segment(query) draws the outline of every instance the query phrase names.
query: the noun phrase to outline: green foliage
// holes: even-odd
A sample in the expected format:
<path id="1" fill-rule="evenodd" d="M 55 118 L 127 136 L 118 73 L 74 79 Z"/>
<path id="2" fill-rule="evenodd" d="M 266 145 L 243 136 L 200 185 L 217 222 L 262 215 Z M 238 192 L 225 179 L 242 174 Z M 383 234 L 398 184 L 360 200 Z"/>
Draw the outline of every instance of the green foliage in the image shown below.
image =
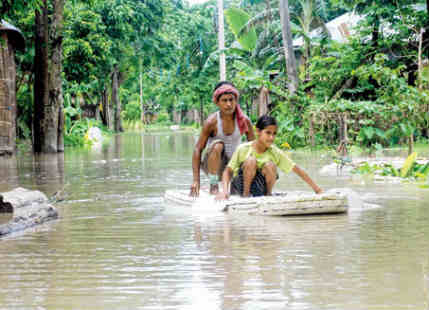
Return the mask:
<path id="1" fill-rule="evenodd" d="M 295 113 L 296 109 L 301 109 L 304 104 L 305 106 L 305 101 L 293 101 L 294 97 L 290 102 L 279 102 L 271 113 L 276 119 L 278 124 L 278 130 L 277 134 L 276 143 L 280 146 L 286 143 L 293 148 L 302 147 L 306 145 L 306 135 L 305 133 L 307 128 L 303 124 L 303 119 L 301 114 Z M 290 104 L 293 102 L 295 104 Z"/>
<path id="2" fill-rule="evenodd" d="M 124 120 L 123 125 L 125 131 L 143 131 L 144 129 L 144 124 L 139 120 Z"/>
<path id="3" fill-rule="evenodd" d="M 86 119 L 81 119 L 77 120 L 72 123 L 71 127 L 67 128 L 64 137 L 64 142 L 65 146 L 82 146 L 86 144 L 92 143 L 87 139 L 85 137 L 90 127 L 97 127 L 102 128 L 102 124 L 94 120 L 90 120 L 85 118 Z"/>
<path id="4" fill-rule="evenodd" d="M 418 153 L 414 152 L 408 156 L 403 165 L 400 172 L 400 176 L 403 178 L 407 176 L 408 176 L 409 173 L 411 168 L 415 162 L 417 155 L 417 154 Z"/>
<path id="5" fill-rule="evenodd" d="M 242 108 L 250 114 L 253 102 L 262 86 L 269 90 L 272 112 L 279 122 L 278 143 L 288 142 L 292 147 L 306 146 L 311 138 L 319 145 L 338 144 L 338 116 L 346 114 L 349 142 L 355 146 L 375 149 L 402 143 L 412 136 L 417 140 L 425 139 L 429 121 L 427 110 L 429 77 L 427 67 L 419 80 L 416 73 L 418 33 L 428 22 L 427 10 L 416 10 L 414 4 L 424 4 L 426 1 L 362 0 L 289 0 L 292 22 L 302 26 L 294 28 L 306 40 L 305 55 L 310 54 L 309 60 L 301 58 L 300 64 L 309 64 L 301 73 L 303 82 L 295 96 L 290 96 L 286 90 L 287 78 L 285 71 L 279 14 L 264 15 L 263 23 L 252 23 L 251 31 L 239 38 L 241 48 L 235 43 L 236 37 L 245 25 L 262 16 L 263 11 L 278 12 L 278 5 L 276 1 L 247 0 L 230 2 L 227 6 L 240 5 L 241 9 L 231 8 L 225 11 L 227 20 L 226 37 L 227 75 L 240 89 Z M 117 65 L 120 71 L 120 98 L 123 105 L 122 116 L 132 128 L 140 126 L 141 107 L 138 102 L 143 101 L 146 112 L 157 113 L 159 124 L 172 124 L 173 111 L 187 112 L 192 109 L 201 110 L 204 116 L 216 109 L 211 100 L 212 87 L 218 82 L 218 64 L 216 8 L 213 2 L 195 6 L 182 5 L 181 1 L 153 0 L 144 1 L 122 0 L 100 1 L 66 1 L 64 13 L 63 58 L 63 85 L 66 132 L 72 135 L 66 139 L 79 144 L 87 129 L 86 121 L 82 120 L 79 102 L 70 98 L 84 98 L 87 104 L 99 104 L 104 89 L 110 102 L 112 68 Z M 26 39 L 27 47 L 25 53 L 17 51 L 17 67 L 18 135 L 22 138 L 29 137 L 32 126 L 32 96 L 34 44 L 34 10 L 40 4 L 40 0 L 24 1 L 7 1 L 0 4 L 0 12 L 22 31 Z M 309 33 L 315 25 L 320 25 L 353 8 L 364 16 L 356 35 L 345 44 L 333 42 L 327 38 L 311 39 Z M 314 118 L 314 128 L 310 128 L 310 121 Z M 422 55 L 427 55 L 426 44 Z M 256 115 L 248 115 L 255 121 Z"/>
<path id="6" fill-rule="evenodd" d="M 362 162 L 358 167 L 354 168 L 352 172 L 357 174 L 370 175 L 378 174 L 384 176 L 391 176 L 405 179 L 406 178 L 425 181 L 429 175 L 429 162 L 423 163 L 418 163 L 416 160 L 418 154 L 415 152 L 408 156 L 401 168 L 396 168 L 391 164 L 387 163 L 383 164 L 372 164 L 372 165 L 367 162 Z"/>
<path id="7" fill-rule="evenodd" d="M 376 164 L 372 164 L 372 165 L 367 162 L 362 162 L 358 167 L 353 170 L 353 173 L 362 174 L 369 175 L 367 174 L 373 175 L 376 171 L 380 170 L 380 166 L 379 166 Z"/>
<path id="8" fill-rule="evenodd" d="M 225 11 L 225 16 L 228 23 L 237 40 L 244 49 L 248 51 L 252 51 L 255 47 L 257 38 L 255 30 L 253 29 L 246 33 L 241 36 L 238 35 L 243 27 L 250 19 L 250 15 L 244 11 L 240 9 L 236 8 L 231 8 L 226 10 Z"/>
<path id="9" fill-rule="evenodd" d="M 68 82 L 82 85 L 86 84 L 91 89 L 96 85 L 89 85 L 98 78 L 108 75 L 109 66 L 111 66 L 113 42 L 105 34 L 107 27 L 102 21 L 102 17 L 100 13 L 92 8 L 82 4 L 71 5 L 69 2 L 65 10 L 65 17 L 63 49 L 64 59 L 64 70 L 65 76 Z"/>
<path id="10" fill-rule="evenodd" d="M 313 78 L 311 82 L 316 100 L 307 111 L 307 119 L 312 116 L 317 118 L 320 124 L 324 118 L 325 125 L 336 126 L 335 116 L 345 112 L 348 116 L 349 138 L 365 146 L 379 145 L 394 145 L 426 128 L 428 121 L 428 115 L 423 112 L 428 103 L 428 93 L 409 85 L 402 73 L 403 67 L 392 68 L 387 65 L 387 56 L 383 54 L 375 55 L 373 63 L 362 63 L 361 56 L 353 52 L 348 54 L 348 47 L 336 49 L 341 53 L 334 57 L 323 58 L 317 55 L 311 69 Z M 345 89 L 342 93 L 338 93 L 342 83 L 349 78 L 352 82 L 353 88 Z M 329 76 L 333 79 L 327 79 L 322 76 Z M 343 59 L 343 66 L 339 63 Z M 333 121 L 329 122 L 330 116 Z"/>
<path id="11" fill-rule="evenodd" d="M 166 125 L 170 125 L 171 123 L 171 122 L 167 113 L 160 113 L 158 116 L 157 121 L 155 121 L 159 124 Z"/>
<path id="12" fill-rule="evenodd" d="M 125 105 L 125 109 L 122 111 L 122 115 L 121 115 L 124 120 L 140 120 L 141 118 L 141 106 L 139 102 L 132 101 L 134 102 L 129 102 Z"/>

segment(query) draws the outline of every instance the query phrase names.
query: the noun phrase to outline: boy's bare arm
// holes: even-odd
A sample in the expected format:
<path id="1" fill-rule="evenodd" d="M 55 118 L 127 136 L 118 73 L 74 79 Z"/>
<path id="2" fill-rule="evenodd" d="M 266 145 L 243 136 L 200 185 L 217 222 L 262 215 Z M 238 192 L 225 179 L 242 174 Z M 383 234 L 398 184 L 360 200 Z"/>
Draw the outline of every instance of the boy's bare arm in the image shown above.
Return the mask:
<path id="1" fill-rule="evenodd" d="M 322 190 L 308 175 L 308 174 L 297 165 L 296 164 L 292 170 L 306 182 L 314 191 L 314 192 L 318 194 L 322 192 Z"/>

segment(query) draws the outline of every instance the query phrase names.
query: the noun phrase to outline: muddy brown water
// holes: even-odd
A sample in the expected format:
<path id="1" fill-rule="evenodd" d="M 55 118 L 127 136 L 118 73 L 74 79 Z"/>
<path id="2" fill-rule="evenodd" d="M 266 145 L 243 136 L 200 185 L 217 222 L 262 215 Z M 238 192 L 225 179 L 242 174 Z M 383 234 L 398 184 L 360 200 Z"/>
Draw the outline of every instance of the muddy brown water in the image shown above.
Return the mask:
<path id="1" fill-rule="evenodd" d="M 349 178 L 321 176 L 317 171 L 331 160 L 323 153 L 295 152 L 291 155 L 323 188 L 348 187 L 382 207 L 362 211 L 356 210 L 344 215 L 282 217 L 241 216 L 214 212 L 204 212 L 165 204 L 162 198 L 165 189 L 189 187 L 192 177 L 190 160 L 195 136 L 188 133 L 163 133 L 137 134 L 114 136 L 108 144 L 88 149 L 67 149 L 65 154 L 35 157 L 27 154 L 13 158 L 0 158 L 0 193 L 19 186 L 40 190 L 50 196 L 62 189 L 64 202 L 56 204 L 61 216 L 59 220 L 0 240 L 0 309 L 270 309 L 429 309 L 429 190 L 410 184 L 382 184 Z M 309 190 L 307 186 L 295 176 L 281 174 L 277 189 Z"/>

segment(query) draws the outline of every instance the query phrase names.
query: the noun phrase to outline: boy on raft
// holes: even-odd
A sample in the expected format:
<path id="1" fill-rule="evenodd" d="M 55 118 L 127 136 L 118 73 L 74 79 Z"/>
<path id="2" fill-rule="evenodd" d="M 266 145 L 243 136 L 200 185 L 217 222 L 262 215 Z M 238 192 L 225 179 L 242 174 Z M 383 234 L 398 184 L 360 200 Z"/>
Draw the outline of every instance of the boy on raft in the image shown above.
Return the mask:
<path id="1" fill-rule="evenodd" d="M 278 177 L 277 172 L 277 167 L 286 173 L 293 171 L 299 176 L 313 189 L 315 193 L 321 193 L 322 189 L 317 185 L 313 181 L 304 170 L 303 170 L 290 159 L 288 155 L 273 144 L 277 131 L 277 123 L 274 117 L 264 115 L 259 118 L 256 125 L 257 140 L 242 144 L 237 148 L 223 173 L 222 180 L 222 185 L 223 191 L 218 193 L 216 197 L 217 200 L 223 200 L 228 199 L 230 194 L 237 194 L 244 197 L 257 196 L 272 195 L 272 189 Z"/>
<path id="2" fill-rule="evenodd" d="M 216 85 L 213 94 L 213 101 L 218 106 L 219 110 L 208 117 L 205 121 L 198 140 L 194 149 L 192 159 L 193 181 L 190 190 L 190 196 L 198 197 L 200 189 L 200 166 L 208 176 L 210 184 L 210 194 L 216 194 L 219 192 L 218 183 L 227 164 L 235 150 L 241 142 L 242 135 L 245 134 L 248 141 L 254 140 L 255 138 L 252 124 L 248 117 L 244 115 L 238 103 L 239 96 L 239 92 L 231 82 L 223 81 Z M 201 154 L 205 148 L 205 155 L 201 162 Z"/>

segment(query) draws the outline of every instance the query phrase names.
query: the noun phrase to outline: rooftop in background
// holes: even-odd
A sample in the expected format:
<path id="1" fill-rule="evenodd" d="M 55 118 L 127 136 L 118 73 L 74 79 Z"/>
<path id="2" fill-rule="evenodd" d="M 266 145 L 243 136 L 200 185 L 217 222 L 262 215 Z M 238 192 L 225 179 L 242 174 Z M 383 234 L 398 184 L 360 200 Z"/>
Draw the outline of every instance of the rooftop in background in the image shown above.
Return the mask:
<path id="1" fill-rule="evenodd" d="M 328 30 L 332 40 L 338 42 L 342 43 L 346 43 L 349 37 L 355 33 L 354 29 L 357 25 L 359 21 L 363 20 L 363 16 L 358 14 L 354 12 L 348 12 L 326 23 L 326 26 Z M 310 32 L 310 38 L 316 38 L 321 36 L 322 30 L 320 27 Z M 303 46 L 304 41 L 302 37 L 293 40 L 293 46 L 297 48 Z M 412 6 L 416 11 L 421 11 L 426 10 L 426 4 L 417 4 Z"/>
<path id="2" fill-rule="evenodd" d="M 2 20 L 0 24 L 0 32 L 4 32 L 2 31 L 8 32 L 9 39 L 16 49 L 24 50 L 25 46 L 25 40 L 23 35 L 20 30 L 11 24 L 4 20 Z"/>

